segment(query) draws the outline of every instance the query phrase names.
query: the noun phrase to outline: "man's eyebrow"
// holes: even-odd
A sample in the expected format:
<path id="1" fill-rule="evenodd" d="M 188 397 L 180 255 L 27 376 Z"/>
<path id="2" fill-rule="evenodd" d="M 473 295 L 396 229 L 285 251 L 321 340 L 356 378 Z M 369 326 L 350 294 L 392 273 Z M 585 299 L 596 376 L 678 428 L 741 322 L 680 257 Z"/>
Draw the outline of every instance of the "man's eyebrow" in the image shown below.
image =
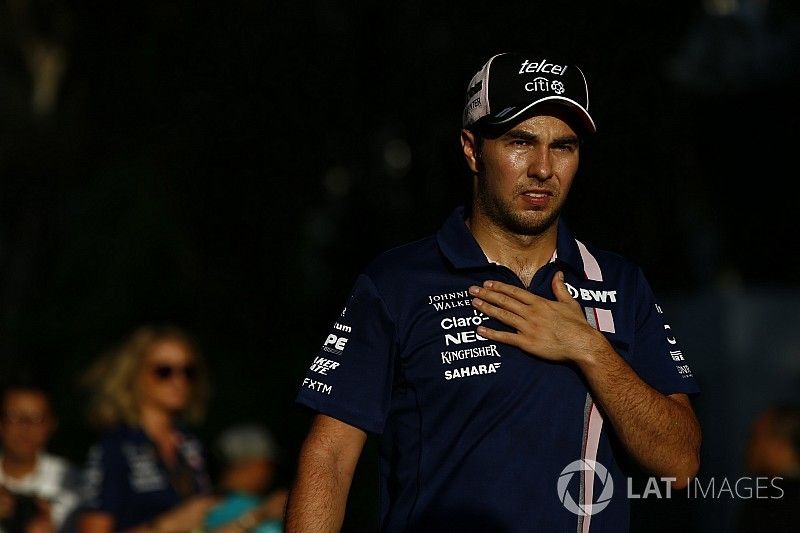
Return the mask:
<path id="1" fill-rule="evenodd" d="M 511 139 L 519 139 L 529 141 L 535 141 L 539 139 L 539 136 L 527 130 L 521 129 L 511 129 L 502 136 Z M 575 144 L 579 143 L 579 137 L 576 135 L 569 134 L 555 138 L 553 141 L 554 144 Z"/>
<path id="2" fill-rule="evenodd" d="M 538 136 L 534 134 L 529 131 L 522 129 L 512 129 L 504 134 L 504 137 L 533 141 L 538 139 Z"/>

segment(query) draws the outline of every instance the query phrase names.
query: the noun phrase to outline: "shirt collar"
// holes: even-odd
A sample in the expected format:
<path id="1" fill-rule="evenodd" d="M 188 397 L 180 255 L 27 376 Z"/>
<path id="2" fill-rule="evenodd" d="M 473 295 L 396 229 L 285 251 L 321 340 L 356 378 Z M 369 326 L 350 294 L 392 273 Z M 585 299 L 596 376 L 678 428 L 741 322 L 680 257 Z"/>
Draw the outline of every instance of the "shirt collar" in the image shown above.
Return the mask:
<path id="1" fill-rule="evenodd" d="M 440 250 L 447 260 L 457 269 L 486 268 L 491 264 L 475 239 L 465 222 L 466 218 L 464 206 L 457 206 L 437 233 L 436 237 Z M 584 266 L 578 244 L 561 216 L 558 223 L 556 256 L 554 261 L 565 266 L 585 279 Z"/>

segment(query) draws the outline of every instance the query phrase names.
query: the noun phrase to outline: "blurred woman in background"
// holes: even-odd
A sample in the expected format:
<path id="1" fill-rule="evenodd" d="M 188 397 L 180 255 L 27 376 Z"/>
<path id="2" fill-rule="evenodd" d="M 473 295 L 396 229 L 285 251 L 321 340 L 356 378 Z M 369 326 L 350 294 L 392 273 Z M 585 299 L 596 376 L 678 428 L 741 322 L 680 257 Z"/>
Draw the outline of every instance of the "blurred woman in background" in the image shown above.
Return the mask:
<path id="1" fill-rule="evenodd" d="M 89 452 L 85 475 L 84 498 L 79 524 L 80 533 L 97 533 L 115 531 L 187 531 L 201 526 L 207 510 L 215 503 L 201 443 L 187 428 L 187 424 L 199 424 L 203 419 L 208 392 L 207 374 L 195 342 L 180 328 L 147 326 L 139 329 L 127 338 L 118 349 L 98 361 L 85 376 L 85 384 L 91 387 L 90 423 L 103 432 Z"/>

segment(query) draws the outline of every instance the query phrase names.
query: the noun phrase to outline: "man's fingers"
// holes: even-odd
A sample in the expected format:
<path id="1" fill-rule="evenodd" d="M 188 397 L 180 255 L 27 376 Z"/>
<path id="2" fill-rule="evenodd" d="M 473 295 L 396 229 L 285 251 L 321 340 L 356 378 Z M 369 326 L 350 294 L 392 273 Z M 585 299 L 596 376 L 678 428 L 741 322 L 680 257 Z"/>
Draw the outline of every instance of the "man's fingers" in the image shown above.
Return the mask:
<path id="1" fill-rule="evenodd" d="M 479 326 L 477 329 L 477 334 L 487 339 L 514 346 L 521 348 L 520 344 L 521 342 L 522 336 L 517 333 L 500 331 L 488 328 L 484 326 Z"/>
<path id="2" fill-rule="evenodd" d="M 567 288 L 564 279 L 563 272 L 559 271 L 553 276 L 552 285 L 552 289 L 557 301 L 570 305 L 577 309 L 580 309 L 580 304 L 572 297 Z"/>
<path id="3" fill-rule="evenodd" d="M 537 302 L 540 297 L 522 288 L 509 284 L 493 280 L 488 280 L 483 283 L 483 289 L 492 291 L 503 294 L 525 304 L 532 304 Z"/>
<path id="4" fill-rule="evenodd" d="M 524 329 L 525 319 L 519 315 L 513 312 L 491 304 L 479 298 L 473 298 L 472 303 L 474 307 L 488 316 L 496 319 L 518 331 Z"/>
<path id="5" fill-rule="evenodd" d="M 573 301 L 573 299 L 565 285 L 563 273 L 559 270 L 553 277 L 551 286 L 554 294 L 558 301 L 565 302 L 569 302 Z"/>
<path id="6" fill-rule="evenodd" d="M 471 295 L 500 308 L 510 311 L 518 315 L 526 315 L 527 304 L 514 295 L 496 290 L 492 287 L 490 288 L 484 287 L 472 286 L 468 289 Z"/>

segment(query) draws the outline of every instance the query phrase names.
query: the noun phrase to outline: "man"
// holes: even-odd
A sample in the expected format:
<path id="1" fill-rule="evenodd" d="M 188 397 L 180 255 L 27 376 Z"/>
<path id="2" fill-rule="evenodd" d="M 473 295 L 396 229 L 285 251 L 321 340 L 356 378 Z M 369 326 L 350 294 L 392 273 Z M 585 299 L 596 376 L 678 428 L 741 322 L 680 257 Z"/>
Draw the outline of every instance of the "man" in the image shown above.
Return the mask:
<path id="1" fill-rule="evenodd" d="M 52 411 L 49 392 L 40 386 L 26 381 L 7 385 L 0 394 L 0 441 L 2 445 L 0 456 L 0 531 L 56 532 L 61 531 L 72 531 L 74 526 L 74 512 L 79 502 L 78 489 L 80 476 L 79 469 L 63 458 L 47 453 L 46 447 L 56 427 L 56 421 Z"/>
<path id="2" fill-rule="evenodd" d="M 578 168 L 581 140 L 595 132 L 584 75 L 578 67 L 549 54 L 505 54 L 491 57 L 468 84 L 461 139 L 465 160 L 473 175 L 473 199 L 469 211 L 458 207 L 436 235 L 383 253 L 363 272 L 302 384 L 297 401 L 318 412 L 302 448 L 287 511 L 288 533 L 340 530 L 351 480 L 368 433 L 380 435 L 380 531 L 530 532 L 535 531 L 627 531 L 629 518 L 622 458 L 632 458 L 655 475 L 675 478 L 674 487 L 682 487 L 698 472 L 700 429 L 688 398 L 698 387 L 641 269 L 617 255 L 598 250 L 575 239 L 559 216 Z"/>

